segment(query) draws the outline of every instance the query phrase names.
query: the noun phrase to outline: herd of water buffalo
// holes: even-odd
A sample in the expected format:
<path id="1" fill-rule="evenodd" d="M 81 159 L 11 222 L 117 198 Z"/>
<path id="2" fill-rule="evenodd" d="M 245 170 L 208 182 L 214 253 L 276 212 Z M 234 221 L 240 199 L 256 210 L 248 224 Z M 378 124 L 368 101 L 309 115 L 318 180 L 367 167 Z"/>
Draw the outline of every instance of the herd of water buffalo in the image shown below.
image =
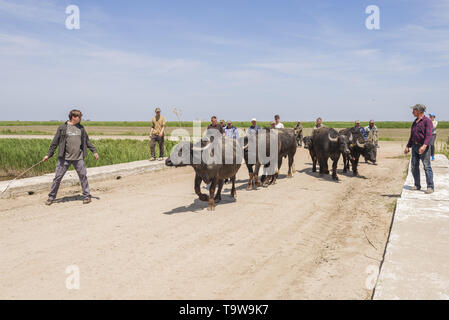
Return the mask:
<path id="1" fill-rule="evenodd" d="M 237 140 L 227 137 L 216 140 L 212 149 L 213 139 L 203 139 L 197 143 L 188 142 L 184 143 L 184 149 L 177 148 L 164 163 L 168 166 L 180 167 L 185 166 L 192 166 L 195 172 L 194 189 L 200 200 L 209 202 L 208 210 L 214 210 L 215 206 L 221 199 L 221 193 L 224 182 L 228 180 L 232 183 L 231 196 L 236 198 L 236 190 L 235 186 L 236 174 L 240 168 L 242 163 L 241 155 L 245 161 L 249 175 L 247 190 L 261 186 L 267 187 L 271 184 L 275 184 L 281 167 L 283 158 L 288 158 L 288 177 L 292 177 L 292 171 L 294 171 L 294 158 L 297 148 L 297 135 L 294 129 L 261 129 L 256 133 Z M 348 172 L 351 164 L 354 175 L 358 175 L 358 164 L 360 156 L 363 155 L 366 161 L 376 162 L 377 147 L 371 142 L 365 141 L 360 131 L 356 127 L 337 131 L 335 129 L 322 127 L 313 131 L 312 135 L 303 138 L 304 147 L 309 150 L 313 165 L 313 172 L 317 171 L 316 165 L 319 164 L 319 174 L 329 174 L 328 163 L 329 157 L 332 161 L 332 178 L 338 181 L 337 170 L 338 159 L 343 156 L 344 172 Z M 205 161 L 201 154 L 213 153 L 220 149 L 224 160 L 226 151 L 232 150 L 232 161 L 213 163 Z M 200 188 L 201 182 L 210 184 L 209 195 L 202 193 Z M 181 150 L 187 150 L 187 156 L 181 157 Z M 262 166 L 263 173 L 259 180 L 259 170 Z M 270 146 L 277 148 L 272 153 Z M 277 156 L 269 158 L 269 154 Z M 274 130 L 276 134 L 270 135 Z M 274 171 L 268 169 L 275 167 Z"/>

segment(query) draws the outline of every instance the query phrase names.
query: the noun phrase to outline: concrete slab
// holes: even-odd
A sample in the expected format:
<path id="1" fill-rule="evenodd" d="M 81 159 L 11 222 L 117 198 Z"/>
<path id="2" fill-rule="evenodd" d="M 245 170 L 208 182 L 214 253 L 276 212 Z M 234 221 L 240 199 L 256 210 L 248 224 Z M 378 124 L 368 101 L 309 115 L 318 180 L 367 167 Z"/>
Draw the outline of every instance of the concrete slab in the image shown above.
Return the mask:
<path id="1" fill-rule="evenodd" d="M 90 168 L 87 169 L 87 175 L 90 183 L 91 182 L 110 179 L 115 179 L 130 175 L 159 170 L 166 168 L 165 161 L 155 161 L 143 160 L 134 162 Z M 51 173 L 42 176 L 20 179 L 13 181 L 2 197 L 5 198 L 20 195 L 24 195 L 39 192 L 44 190 L 48 191 L 55 175 Z M 61 187 L 75 185 L 79 183 L 79 178 L 74 170 L 68 170 L 61 183 Z M 1 190 L 11 181 L 2 181 L 0 184 L 0 190 Z"/>
<path id="2" fill-rule="evenodd" d="M 405 183 L 401 197 L 398 201 L 384 259 L 375 290 L 374 299 L 378 300 L 395 299 L 449 299 L 449 161 L 444 155 L 437 155 L 436 160 L 432 162 L 435 178 L 435 193 L 427 195 L 422 191 L 413 191 L 409 189 L 415 184 L 410 169 Z M 421 180 L 425 182 L 424 173 L 421 169 Z M 426 183 L 422 183 L 424 190 Z"/>

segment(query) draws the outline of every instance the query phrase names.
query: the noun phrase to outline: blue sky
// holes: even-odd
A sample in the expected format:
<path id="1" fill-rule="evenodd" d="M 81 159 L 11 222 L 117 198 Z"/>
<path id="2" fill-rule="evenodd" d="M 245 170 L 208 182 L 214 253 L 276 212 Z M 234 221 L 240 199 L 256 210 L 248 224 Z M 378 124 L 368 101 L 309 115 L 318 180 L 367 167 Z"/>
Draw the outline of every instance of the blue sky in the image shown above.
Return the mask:
<path id="1" fill-rule="evenodd" d="M 1 120 L 38 120 L 65 119 L 71 106 L 79 106 L 87 118 L 93 120 L 150 120 L 155 106 L 160 106 L 168 119 L 175 120 L 172 108 L 182 109 L 182 120 L 207 119 L 213 114 L 225 119 L 247 120 L 253 117 L 268 121 L 277 112 L 283 120 L 312 120 L 319 116 L 327 120 L 411 120 L 410 104 L 423 103 L 442 120 L 449 120 L 449 0 L 411 1 L 394 0 L 380 1 L 145 1 L 60 1 L 0 0 L 0 92 Z M 65 29 L 65 9 L 70 3 L 80 7 L 81 30 Z M 365 8 L 372 3 L 380 7 L 380 30 L 366 30 L 365 25 Z"/>

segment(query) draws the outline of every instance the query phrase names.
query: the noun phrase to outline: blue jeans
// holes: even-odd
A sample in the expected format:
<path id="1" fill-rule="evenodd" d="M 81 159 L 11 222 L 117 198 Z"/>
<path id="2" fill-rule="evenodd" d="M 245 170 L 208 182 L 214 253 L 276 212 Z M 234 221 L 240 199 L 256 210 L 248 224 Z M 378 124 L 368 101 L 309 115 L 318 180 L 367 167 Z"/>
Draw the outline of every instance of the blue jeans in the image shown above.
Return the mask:
<path id="1" fill-rule="evenodd" d="M 419 154 L 419 150 L 422 145 L 420 144 L 413 144 L 412 149 L 411 168 L 415 183 L 416 188 L 421 188 L 420 179 L 420 169 L 419 167 L 420 163 L 420 159 L 423 163 L 424 169 L 426 177 L 427 188 L 431 188 L 434 189 L 433 172 L 431 167 L 430 152 L 430 147 L 428 146 L 426 150 L 423 154 Z"/>

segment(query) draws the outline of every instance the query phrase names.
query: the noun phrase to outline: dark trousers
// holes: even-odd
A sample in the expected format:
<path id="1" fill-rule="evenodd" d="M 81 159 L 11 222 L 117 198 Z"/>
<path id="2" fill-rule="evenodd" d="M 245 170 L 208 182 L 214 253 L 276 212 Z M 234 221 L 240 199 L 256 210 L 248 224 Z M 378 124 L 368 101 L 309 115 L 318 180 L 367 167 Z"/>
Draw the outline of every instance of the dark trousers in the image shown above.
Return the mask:
<path id="1" fill-rule="evenodd" d="M 426 150 L 423 154 L 419 154 L 419 148 L 423 145 L 419 144 L 413 144 L 412 149 L 411 168 L 415 183 L 416 188 L 421 188 L 420 177 L 420 161 L 422 161 L 426 177 L 427 188 L 431 188 L 434 189 L 433 173 L 431 165 L 430 154 L 430 147 L 428 146 Z"/>
<path id="2" fill-rule="evenodd" d="M 84 198 L 88 198 L 91 196 L 87 178 L 87 170 L 85 165 L 84 160 L 67 160 L 59 158 L 57 166 L 55 172 L 55 177 L 53 181 L 49 195 L 48 195 L 50 199 L 54 200 L 55 199 L 62 179 L 70 166 L 73 165 L 79 177 L 81 185 Z"/>
<path id="3" fill-rule="evenodd" d="M 152 135 L 150 142 L 150 146 L 151 156 L 155 158 L 155 146 L 157 141 L 159 145 L 159 151 L 160 157 L 164 157 L 164 136 L 160 137 L 158 136 L 160 135 Z"/>
<path id="4" fill-rule="evenodd" d="M 430 143 L 431 151 L 431 156 L 433 157 L 435 154 L 435 146 L 436 138 L 436 134 L 433 134 L 432 136 L 431 145 Z"/>

